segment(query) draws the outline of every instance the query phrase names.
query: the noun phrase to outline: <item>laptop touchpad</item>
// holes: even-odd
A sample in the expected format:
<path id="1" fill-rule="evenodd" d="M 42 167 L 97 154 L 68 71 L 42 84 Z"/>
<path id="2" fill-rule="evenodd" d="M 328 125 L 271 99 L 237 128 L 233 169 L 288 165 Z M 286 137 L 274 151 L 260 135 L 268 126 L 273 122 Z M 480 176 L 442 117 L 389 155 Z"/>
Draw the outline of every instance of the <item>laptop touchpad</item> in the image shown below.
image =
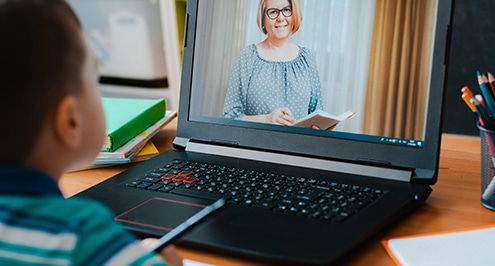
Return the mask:
<path id="1" fill-rule="evenodd" d="M 151 198 L 145 201 L 115 217 L 115 220 L 123 223 L 141 226 L 151 228 L 155 230 L 166 231 L 170 231 L 177 226 L 205 207 L 205 205 L 198 204 L 161 198 Z"/>

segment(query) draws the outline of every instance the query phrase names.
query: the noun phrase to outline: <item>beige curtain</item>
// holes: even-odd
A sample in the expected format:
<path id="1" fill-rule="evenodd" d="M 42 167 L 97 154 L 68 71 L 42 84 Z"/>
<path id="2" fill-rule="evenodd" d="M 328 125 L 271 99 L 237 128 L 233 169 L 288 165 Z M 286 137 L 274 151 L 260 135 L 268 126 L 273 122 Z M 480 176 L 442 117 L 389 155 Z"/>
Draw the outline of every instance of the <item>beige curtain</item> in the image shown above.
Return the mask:
<path id="1" fill-rule="evenodd" d="M 377 0 L 376 4 L 371 55 L 370 60 L 370 69 L 368 79 L 364 122 L 363 127 L 364 133 L 397 138 L 414 139 L 423 139 L 424 126 L 432 47 L 432 39 L 436 1 L 428 0 Z"/>
<path id="2" fill-rule="evenodd" d="M 193 84 L 191 112 L 191 114 L 214 117 L 221 117 L 224 99 L 226 92 L 226 86 L 231 70 L 233 64 L 239 52 L 245 45 L 247 36 L 246 31 L 247 25 L 251 25 L 259 32 L 256 25 L 256 12 L 254 16 L 248 16 L 251 4 L 256 10 L 257 6 L 252 5 L 250 1 L 239 0 L 235 1 L 229 0 L 204 1 L 199 4 L 197 23 L 198 26 L 196 32 L 201 36 L 196 39 L 196 48 L 194 56 L 194 71 Z"/>

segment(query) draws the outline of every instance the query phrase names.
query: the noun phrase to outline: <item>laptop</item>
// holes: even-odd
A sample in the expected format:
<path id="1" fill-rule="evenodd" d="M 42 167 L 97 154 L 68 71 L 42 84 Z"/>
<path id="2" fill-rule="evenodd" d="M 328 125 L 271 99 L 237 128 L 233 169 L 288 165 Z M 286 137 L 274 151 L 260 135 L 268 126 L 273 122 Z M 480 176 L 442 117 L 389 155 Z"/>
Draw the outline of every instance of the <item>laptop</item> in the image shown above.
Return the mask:
<path id="1" fill-rule="evenodd" d="M 175 149 L 162 153 L 76 195 L 101 201 L 114 211 L 116 220 L 129 230 L 141 237 L 160 237 L 218 198 L 225 198 L 227 205 L 178 238 L 176 245 L 236 256 L 266 264 L 286 264 L 323 265 L 341 262 L 347 255 L 359 253 L 359 245 L 422 205 L 432 191 L 431 187 L 437 180 L 441 131 L 441 118 L 452 3 L 448 0 L 429 1 L 434 7 L 420 13 L 431 18 L 430 37 L 426 44 L 426 84 L 424 90 L 424 107 L 409 109 L 419 117 L 414 137 L 408 137 L 399 131 L 380 134 L 363 127 L 367 119 L 376 119 L 366 100 L 356 100 L 368 93 L 354 94 L 354 101 L 348 101 L 342 109 L 328 112 L 357 111 L 355 116 L 340 123 L 332 130 L 320 130 L 244 121 L 222 117 L 222 111 L 230 68 L 239 52 L 245 46 L 262 40 L 255 23 L 258 0 L 188 0 L 187 17 L 177 132 L 174 144 Z M 330 19 L 330 14 L 340 14 L 339 8 L 367 13 L 371 22 L 378 8 L 355 8 L 372 1 L 360 1 L 329 5 L 316 0 L 302 1 L 304 19 L 300 31 L 294 35 L 294 42 L 303 43 L 323 62 L 318 64 L 323 94 L 333 88 L 327 81 L 331 79 L 328 70 L 341 54 L 326 63 L 324 51 L 335 52 L 340 49 L 318 49 L 323 43 L 318 39 L 304 37 L 319 28 L 315 26 L 321 18 Z M 331 103 L 331 95 L 327 95 L 327 105 L 340 105 L 347 90 L 355 92 L 360 86 L 354 85 L 345 86 L 338 99 Z M 367 38 L 368 63 L 372 59 L 373 35 Z M 356 36 L 341 35 L 356 40 L 366 34 L 346 28 L 346 32 L 356 32 Z M 406 110 L 398 105 L 392 111 L 405 116 Z M 370 74 L 365 73 L 364 89 Z M 394 128 L 394 123 L 380 127 Z M 397 84 L 396 91 L 405 90 Z M 384 97 L 398 93 L 391 91 Z M 406 68 L 403 72 L 408 73 L 413 70 Z M 425 57 L 415 54 L 416 59 Z M 320 45 L 310 44 L 316 40 Z"/>

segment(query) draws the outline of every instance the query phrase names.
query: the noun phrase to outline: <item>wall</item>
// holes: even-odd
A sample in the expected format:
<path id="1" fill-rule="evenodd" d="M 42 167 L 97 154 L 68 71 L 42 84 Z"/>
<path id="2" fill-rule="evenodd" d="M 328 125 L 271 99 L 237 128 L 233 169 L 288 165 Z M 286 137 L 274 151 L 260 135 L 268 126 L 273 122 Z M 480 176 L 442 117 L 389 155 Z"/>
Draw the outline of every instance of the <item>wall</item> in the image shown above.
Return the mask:
<path id="1" fill-rule="evenodd" d="M 475 93 L 480 93 L 479 87 L 477 82 L 476 71 L 485 72 L 489 71 L 495 74 L 495 1 L 491 0 L 455 0 L 452 40 L 449 61 L 449 68 L 447 76 L 444 115 L 443 132 L 448 133 L 471 135 L 479 135 L 479 131 L 475 125 L 477 118 L 468 108 L 461 99 L 461 88 L 466 85 Z"/>

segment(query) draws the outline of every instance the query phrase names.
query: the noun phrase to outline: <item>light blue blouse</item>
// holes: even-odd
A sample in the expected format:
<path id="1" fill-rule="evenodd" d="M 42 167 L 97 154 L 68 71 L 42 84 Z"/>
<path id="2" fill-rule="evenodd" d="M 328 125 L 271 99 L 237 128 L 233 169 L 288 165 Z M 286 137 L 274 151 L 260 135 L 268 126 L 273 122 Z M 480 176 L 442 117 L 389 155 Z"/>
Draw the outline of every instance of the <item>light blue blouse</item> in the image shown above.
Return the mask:
<path id="1" fill-rule="evenodd" d="M 318 109 L 323 109 L 320 80 L 315 60 L 308 48 L 300 47 L 298 56 L 293 61 L 280 62 L 268 61 L 260 57 L 256 45 L 252 44 L 244 48 L 240 53 L 235 63 L 230 76 L 224 104 L 223 113 L 224 118 L 238 119 L 246 115 L 254 115 L 267 114 L 281 107 L 287 107 L 292 113 L 295 119 L 297 120 Z"/>

